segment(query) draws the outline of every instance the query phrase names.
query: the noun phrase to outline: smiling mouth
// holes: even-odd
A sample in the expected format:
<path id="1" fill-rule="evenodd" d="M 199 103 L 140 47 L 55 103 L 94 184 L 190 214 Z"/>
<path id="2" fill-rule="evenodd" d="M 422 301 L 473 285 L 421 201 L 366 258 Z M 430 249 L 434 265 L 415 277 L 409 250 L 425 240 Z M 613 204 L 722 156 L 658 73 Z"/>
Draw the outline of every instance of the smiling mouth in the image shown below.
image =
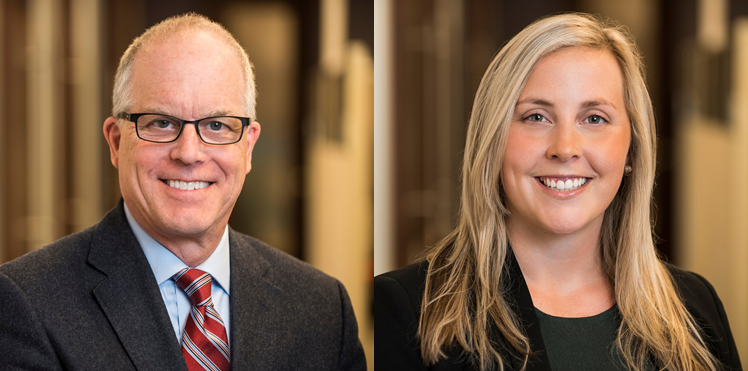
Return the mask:
<path id="1" fill-rule="evenodd" d="M 588 178 L 564 178 L 558 179 L 546 178 L 538 177 L 539 182 L 548 188 L 557 191 L 562 192 L 566 192 L 574 190 L 581 187 L 588 182 Z"/>
<path id="2" fill-rule="evenodd" d="M 162 179 L 160 180 L 172 188 L 176 188 L 182 190 L 197 190 L 205 188 L 212 184 L 212 182 L 206 182 L 200 181 L 188 182 L 176 180 L 168 180 Z"/>

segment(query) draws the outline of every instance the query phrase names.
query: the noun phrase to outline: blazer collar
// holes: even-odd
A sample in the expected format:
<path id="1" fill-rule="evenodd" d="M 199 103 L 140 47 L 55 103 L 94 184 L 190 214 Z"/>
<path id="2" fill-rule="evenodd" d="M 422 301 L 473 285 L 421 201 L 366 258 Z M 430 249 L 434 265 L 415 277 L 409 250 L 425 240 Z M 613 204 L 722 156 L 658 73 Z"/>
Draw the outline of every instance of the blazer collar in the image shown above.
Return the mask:
<path id="1" fill-rule="evenodd" d="M 532 353 L 527 364 L 527 371 L 551 371 L 550 364 L 545 348 L 541 331 L 530 293 L 520 267 L 510 247 L 507 255 L 506 266 L 509 270 L 509 275 L 511 282 L 509 282 L 510 297 L 514 300 L 515 311 L 519 316 L 526 333 L 530 341 Z M 511 359 L 515 370 L 521 370 L 525 359 L 519 355 L 507 342 L 504 347 L 511 350 L 512 354 Z"/>
<path id="2" fill-rule="evenodd" d="M 277 321 L 279 313 L 291 313 L 290 305 L 285 292 L 271 283 L 268 278 L 271 274 L 271 264 L 259 253 L 254 240 L 240 234 L 230 228 L 229 237 L 231 268 L 230 310 L 231 314 L 230 328 L 231 334 L 231 370 L 261 369 L 271 369 L 272 365 L 263 363 L 269 345 L 277 342 L 276 332 L 271 329 Z"/>
<path id="3" fill-rule="evenodd" d="M 154 276 L 147 260 L 125 218 L 122 198 L 116 207 L 107 214 L 97 226 L 92 239 L 88 257 L 88 263 L 106 276 L 98 282 L 91 282 L 93 295 L 133 363 L 136 369 L 141 370 L 162 369 L 167 370 L 187 370 L 183 358 L 180 345 L 174 336 L 170 320 Z"/>
<path id="4" fill-rule="evenodd" d="M 508 280 L 508 301 L 514 311 L 518 316 L 530 341 L 532 353 L 527 365 L 526 371 L 551 371 L 541 332 L 530 293 L 520 267 L 510 247 L 505 262 L 505 276 Z M 490 328 L 490 339 L 503 344 L 502 357 L 506 362 L 507 369 L 516 370 L 522 370 L 524 365 L 524 357 L 509 344 L 495 325 Z M 447 357 L 434 365 L 432 369 L 442 371 L 471 370 L 470 371 L 478 370 L 471 362 L 467 361 L 460 349 L 450 348 L 446 350 Z"/>

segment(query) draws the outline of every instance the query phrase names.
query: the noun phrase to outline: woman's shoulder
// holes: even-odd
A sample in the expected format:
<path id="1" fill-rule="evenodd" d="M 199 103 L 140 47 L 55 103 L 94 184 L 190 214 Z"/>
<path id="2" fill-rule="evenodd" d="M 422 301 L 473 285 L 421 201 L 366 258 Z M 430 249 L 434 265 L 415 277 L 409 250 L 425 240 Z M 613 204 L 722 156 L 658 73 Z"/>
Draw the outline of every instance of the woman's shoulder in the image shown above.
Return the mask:
<path id="1" fill-rule="evenodd" d="M 384 273 L 375 277 L 375 281 L 385 279 L 396 281 L 406 286 L 411 286 L 419 284 L 422 285 L 425 281 L 426 276 L 429 264 L 427 261 L 422 261 L 385 273 Z"/>
<path id="2" fill-rule="evenodd" d="M 418 338 L 418 328 L 421 302 L 428 266 L 428 262 L 421 262 L 396 270 L 376 276 L 374 282 L 374 303 L 373 307 L 375 335 L 375 363 L 378 369 L 399 369 L 422 370 L 426 369 L 421 360 Z"/>
<path id="3" fill-rule="evenodd" d="M 387 292 L 390 294 L 398 294 L 403 300 L 406 296 L 414 307 L 419 307 L 421 300 L 428 268 L 428 262 L 423 261 L 421 262 L 412 264 L 408 266 L 376 276 L 374 281 L 375 293 L 380 293 Z"/>
<path id="4" fill-rule="evenodd" d="M 720 311 L 724 311 L 722 304 L 714 288 L 709 281 L 699 274 L 685 270 L 668 263 L 664 263 L 673 278 L 674 284 L 686 306 L 693 312 L 695 310 L 701 314 L 708 314 L 712 313 L 716 314 Z"/>
<path id="5" fill-rule="evenodd" d="M 687 309 L 699 325 L 706 336 L 705 340 L 709 343 L 712 353 L 725 364 L 732 367 L 739 367 L 740 363 L 732 334 L 724 307 L 716 291 L 709 281 L 699 274 L 687 271 L 666 263 L 665 265 L 671 274 L 675 285 Z"/>

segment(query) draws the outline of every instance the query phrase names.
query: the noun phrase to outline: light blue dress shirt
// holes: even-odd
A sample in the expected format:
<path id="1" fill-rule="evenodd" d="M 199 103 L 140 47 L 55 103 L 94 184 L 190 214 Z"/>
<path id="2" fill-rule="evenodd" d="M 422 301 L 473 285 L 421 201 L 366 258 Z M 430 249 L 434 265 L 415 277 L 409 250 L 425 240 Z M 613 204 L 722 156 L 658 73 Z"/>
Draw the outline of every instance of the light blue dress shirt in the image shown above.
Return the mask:
<path id="1" fill-rule="evenodd" d="M 146 256 L 156 279 L 165 305 L 178 340 L 181 344 L 182 333 L 192 307 L 190 300 L 186 293 L 177 286 L 172 276 L 188 266 L 175 255 L 145 232 L 132 216 L 126 204 L 124 207 L 127 220 Z M 227 330 L 227 336 L 230 337 L 229 324 L 230 261 L 228 235 L 228 225 L 217 247 L 208 259 L 197 267 L 193 267 L 209 273 L 212 277 L 211 293 L 215 308 L 221 317 Z"/>

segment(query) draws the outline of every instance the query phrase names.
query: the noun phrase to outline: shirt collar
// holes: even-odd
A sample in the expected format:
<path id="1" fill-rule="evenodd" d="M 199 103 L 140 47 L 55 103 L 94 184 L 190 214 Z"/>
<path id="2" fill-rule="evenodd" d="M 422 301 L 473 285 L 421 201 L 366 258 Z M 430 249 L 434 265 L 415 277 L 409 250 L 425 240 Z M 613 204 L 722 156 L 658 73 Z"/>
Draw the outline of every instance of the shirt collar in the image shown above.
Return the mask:
<path id="1" fill-rule="evenodd" d="M 151 267 L 158 284 L 160 285 L 182 269 L 188 266 L 169 250 L 154 239 L 136 222 L 125 203 L 124 208 L 127 220 L 134 234 L 145 254 Z M 230 258 L 229 249 L 228 226 L 226 226 L 222 237 L 218 245 L 209 258 L 196 268 L 202 270 L 210 274 L 215 281 L 220 285 L 228 295 L 230 291 Z"/>

